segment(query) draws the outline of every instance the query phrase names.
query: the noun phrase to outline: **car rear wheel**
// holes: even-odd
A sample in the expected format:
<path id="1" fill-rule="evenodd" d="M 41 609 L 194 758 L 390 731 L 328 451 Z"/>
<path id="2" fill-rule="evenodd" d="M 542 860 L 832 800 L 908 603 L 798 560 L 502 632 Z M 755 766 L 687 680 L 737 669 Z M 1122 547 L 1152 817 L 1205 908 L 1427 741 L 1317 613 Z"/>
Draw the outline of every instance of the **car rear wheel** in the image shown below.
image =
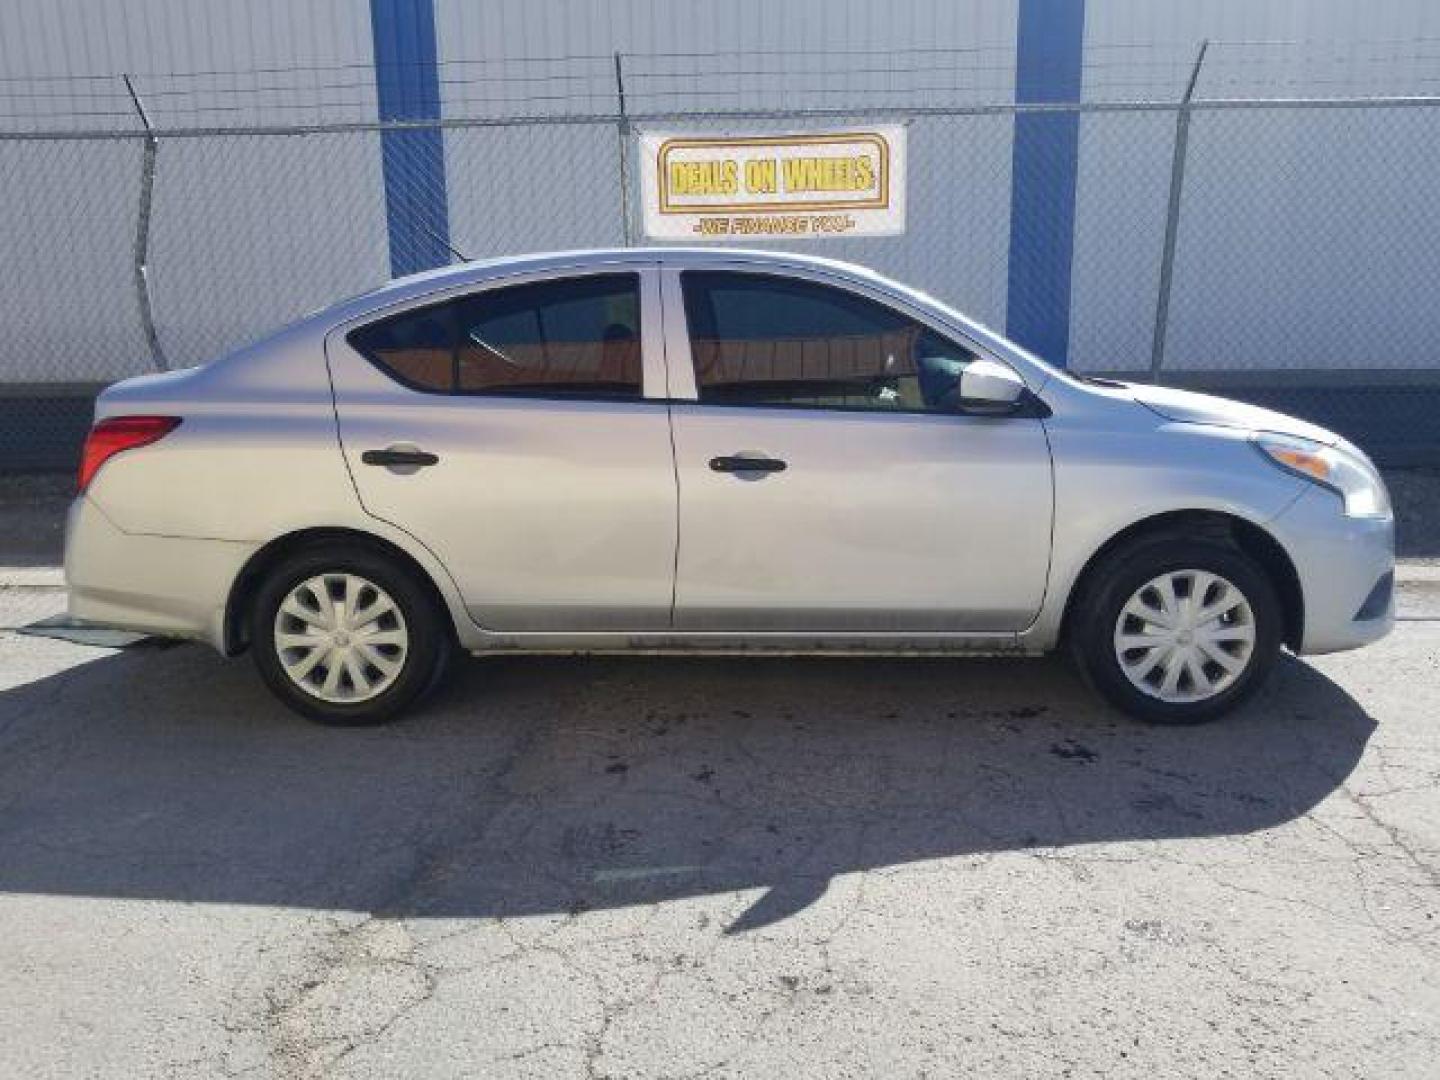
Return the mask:
<path id="1" fill-rule="evenodd" d="M 1282 613 L 1274 588 L 1259 567 L 1242 552 L 1219 540 L 1195 540 L 1171 536 L 1150 538 L 1117 550 L 1099 567 L 1079 598 L 1070 629 L 1070 647 L 1088 681 L 1105 697 L 1132 716 L 1155 723 L 1184 724 L 1211 720 L 1235 707 L 1264 682 L 1278 655 L 1282 634 Z"/>
<path id="2" fill-rule="evenodd" d="M 335 725 L 367 725 L 389 721 L 417 702 L 442 676 L 453 650 L 449 628 L 428 590 L 405 568 L 361 545 L 330 546 L 299 551 L 275 568 L 260 585 L 251 614 L 251 642 L 257 666 L 268 687 L 296 712 L 314 721 Z"/>

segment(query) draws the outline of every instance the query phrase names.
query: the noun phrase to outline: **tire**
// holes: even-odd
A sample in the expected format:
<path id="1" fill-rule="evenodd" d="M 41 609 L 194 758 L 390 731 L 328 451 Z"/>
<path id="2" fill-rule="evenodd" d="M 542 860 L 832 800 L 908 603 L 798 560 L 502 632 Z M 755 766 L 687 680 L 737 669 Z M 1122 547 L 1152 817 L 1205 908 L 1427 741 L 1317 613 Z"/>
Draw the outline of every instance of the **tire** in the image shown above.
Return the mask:
<path id="1" fill-rule="evenodd" d="M 1272 583 L 1254 561 L 1223 540 L 1169 535 L 1145 536 L 1114 551 L 1088 576 L 1075 600 L 1068 632 L 1068 646 L 1086 681 L 1107 700 L 1135 719 L 1158 724 L 1182 725 L 1211 721 L 1236 707 L 1265 681 L 1276 663 L 1283 635 L 1281 607 Z M 1227 610 L 1206 619 L 1203 613 L 1223 607 Z M 1195 591 L 1201 592 L 1199 613 L 1193 607 Z"/>
<path id="2" fill-rule="evenodd" d="M 411 708 L 442 681 L 455 648 L 448 616 L 410 569 L 362 544 L 324 544 L 300 550 L 273 568 L 257 588 L 250 614 L 250 639 L 257 669 L 271 691 L 291 709 L 309 720 L 332 726 L 369 726 L 390 721 Z"/>

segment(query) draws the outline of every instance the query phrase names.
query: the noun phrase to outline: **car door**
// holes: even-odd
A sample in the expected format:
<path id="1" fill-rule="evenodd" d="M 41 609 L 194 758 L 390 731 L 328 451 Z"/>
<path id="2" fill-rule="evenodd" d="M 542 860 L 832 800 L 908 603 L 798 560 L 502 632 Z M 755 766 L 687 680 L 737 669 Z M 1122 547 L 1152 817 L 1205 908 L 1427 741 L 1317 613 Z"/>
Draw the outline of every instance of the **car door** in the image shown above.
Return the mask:
<path id="1" fill-rule="evenodd" d="M 485 629 L 507 632 L 667 629 L 670 621 L 677 522 L 676 488 L 666 402 L 656 272 L 652 266 L 625 265 L 512 278 L 437 299 L 431 298 L 332 332 L 327 340 L 342 448 L 365 510 L 411 533 L 437 556 L 453 577 L 473 619 Z"/>
<path id="2" fill-rule="evenodd" d="M 914 314 L 820 275 L 700 268 L 663 272 L 670 373 L 694 371 L 694 386 L 673 387 L 672 416 L 681 507 L 675 614 L 676 630 L 847 633 L 1013 632 L 1030 624 L 1041 605 L 1050 553 L 1052 480 L 1047 439 L 1036 410 L 1003 418 L 958 412 L 958 374 L 979 355 L 978 347 L 941 332 Z"/>

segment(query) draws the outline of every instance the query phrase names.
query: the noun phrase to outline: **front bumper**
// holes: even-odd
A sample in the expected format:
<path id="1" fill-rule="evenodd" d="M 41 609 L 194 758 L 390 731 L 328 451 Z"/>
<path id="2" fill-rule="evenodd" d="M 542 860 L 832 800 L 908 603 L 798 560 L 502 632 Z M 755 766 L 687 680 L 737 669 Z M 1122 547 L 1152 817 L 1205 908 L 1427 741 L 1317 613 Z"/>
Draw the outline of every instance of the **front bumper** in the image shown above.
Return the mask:
<path id="1" fill-rule="evenodd" d="M 1363 646 L 1385 636 L 1394 626 L 1393 586 L 1394 560 L 1394 518 L 1368 519 L 1346 517 L 1337 495 L 1314 486 L 1271 523 L 1271 529 L 1289 553 L 1299 577 L 1304 607 L 1302 638 L 1298 652 L 1308 655 L 1339 651 Z"/>
<path id="2" fill-rule="evenodd" d="M 163 636 L 201 640 L 223 649 L 224 612 L 232 583 L 253 551 L 251 545 L 226 541 L 127 533 L 118 528 L 92 499 L 82 495 L 73 502 L 66 520 L 65 575 L 68 592 L 68 614 L 76 621 Z"/>

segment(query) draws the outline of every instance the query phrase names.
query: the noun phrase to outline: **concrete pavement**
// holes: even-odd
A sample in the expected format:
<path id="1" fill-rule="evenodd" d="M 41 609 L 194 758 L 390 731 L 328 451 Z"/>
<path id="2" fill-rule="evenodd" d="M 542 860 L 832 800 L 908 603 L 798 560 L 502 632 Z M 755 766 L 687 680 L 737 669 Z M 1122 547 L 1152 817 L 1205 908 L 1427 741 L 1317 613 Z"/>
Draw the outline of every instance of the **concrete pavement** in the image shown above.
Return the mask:
<path id="1" fill-rule="evenodd" d="M 108 651 L 0 634 L 0 1027 L 0 1072 L 12 1076 L 275 1077 L 1426 1076 L 1440 1055 L 1440 786 L 1440 623 L 1417 619 L 1370 651 L 1285 664 L 1259 701 L 1217 726 L 1177 730 L 1141 727 L 1098 707 L 1061 664 L 1042 660 L 474 660 L 438 702 L 406 724 L 373 731 L 330 731 L 303 724 L 270 701 L 249 667 L 189 646 Z"/>

